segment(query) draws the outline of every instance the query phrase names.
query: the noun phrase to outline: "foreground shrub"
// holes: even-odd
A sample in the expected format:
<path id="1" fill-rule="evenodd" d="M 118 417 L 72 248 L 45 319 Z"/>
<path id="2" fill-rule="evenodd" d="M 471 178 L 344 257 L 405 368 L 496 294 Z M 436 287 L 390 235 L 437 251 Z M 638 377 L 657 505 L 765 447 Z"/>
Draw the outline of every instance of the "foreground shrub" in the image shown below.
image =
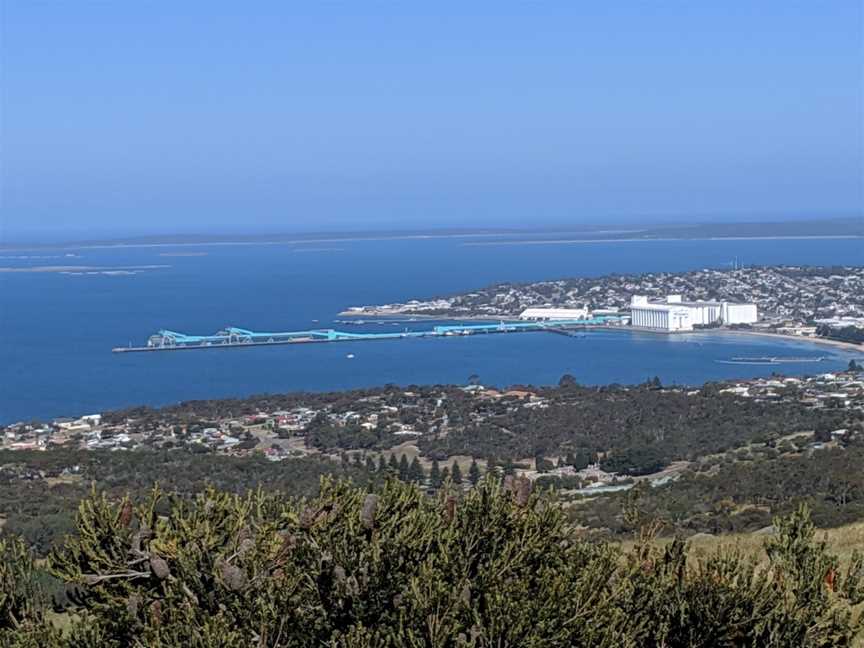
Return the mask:
<path id="1" fill-rule="evenodd" d="M 34 648 L 55 643 L 59 640 L 60 635 L 45 623 L 44 610 L 47 597 L 40 585 L 34 558 L 30 550 L 21 539 L 2 537 L 0 541 L 0 645 L 32 646 Z"/>
<path id="2" fill-rule="evenodd" d="M 325 480 L 316 499 L 295 501 L 257 491 L 242 497 L 209 490 L 190 501 L 153 491 L 141 505 L 94 496 L 81 504 L 76 535 L 49 557 L 53 573 L 69 585 L 79 618 L 62 638 L 51 634 L 52 645 L 98 646 L 279 647 L 310 646 L 420 647 L 721 646 L 846 646 L 859 629 L 850 609 L 862 600 L 862 562 L 857 556 L 843 574 L 823 544 L 815 543 L 806 510 L 778 522 L 779 535 L 768 543 L 768 567 L 729 550 L 689 563 L 685 544 L 678 540 L 661 549 L 646 533 L 629 552 L 577 539 L 554 498 L 532 494 L 528 480 L 515 479 L 504 485 L 490 481 L 459 498 L 446 492 L 432 500 L 404 483 L 390 482 L 377 494 L 369 494 L 346 483 Z M 42 625 L 8 630 L 7 639 L 25 645 Z"/>

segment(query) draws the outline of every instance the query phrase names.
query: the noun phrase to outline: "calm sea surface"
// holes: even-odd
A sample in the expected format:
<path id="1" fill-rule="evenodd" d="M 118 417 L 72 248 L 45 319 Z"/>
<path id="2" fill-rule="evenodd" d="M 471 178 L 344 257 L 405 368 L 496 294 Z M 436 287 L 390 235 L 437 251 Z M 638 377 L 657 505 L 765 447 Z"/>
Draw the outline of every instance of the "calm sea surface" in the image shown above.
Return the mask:
<path id="1" fill-rule="evenodd" d="M 591 332 L 577 339 L 542 333 L 461 338 L 384 341 L 151 354 L 111 354 L 111 347 L 142 343 L 159 328 L 203 334 L 231 325 L 258 330 L 279 331 L 333 326 L 338 312 L 348 306 L 434 296 L 480 287 L 499 281 L 524 281 L 572 276 L 721 267 L 735 257 L 748 264 L 863 264 L 861 240 L 691 241 L 469 246 L 463 238 L 398 241 L 347 241 L 282 245 L 125 248 L 0 253 L 0 266 L 88 265 L 95 266 L 169 265 L 138 274 L 117 276 L 40 273 L 0 273 L 0 422 L 80 414 L 137 404 L 160 405 L 185 400 L 298 390 L 319 391 L 385 384 L 462 383 L 475 372 L 485 384 L 553 384 L 566 372 L 587 384 L 640 382 L 657 374 L 665 383 L 700 384 L 706 380 L 771 374 L 777 367 L 724 364 L 731 356 L 831 356 L 823 362 L 782 365 L 784 374 L 817 373 L 845 367 L 850 358 L 862 355 L 821 346 L 718 335 L 662 336 L 623 332 Z M 406 323 L 353 326 L 347 330 L 391 330 Z M 56 258 L 14 258 L 27 255 Z M 194 252 L 203 256 L 174 256 Z"/>

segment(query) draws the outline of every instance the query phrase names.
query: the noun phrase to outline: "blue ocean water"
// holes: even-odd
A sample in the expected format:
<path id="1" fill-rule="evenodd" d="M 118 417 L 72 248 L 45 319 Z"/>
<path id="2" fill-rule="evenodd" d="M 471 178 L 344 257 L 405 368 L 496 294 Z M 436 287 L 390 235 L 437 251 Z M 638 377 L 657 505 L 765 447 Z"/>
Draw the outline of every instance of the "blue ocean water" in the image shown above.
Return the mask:
<path id="1" fill-rule="evenodd" d="M 271 245 L 214 245 L 195 247 L 138 247 L 0 253 L 0 266 L 79 265 L 109 267 L 144 265 L 169 266 L 132 275 L 32 273 L 0 273 L 0 422 L 80 414 L 137 404 L 160 405 L 185 400 L 299 390 L 316 391 L 385 384 L 462 383 L 475 372 L 485 384 L 553 384 L 566 372 L 587 384 L 640 382 L 657 375 L 666 383 L 699 384 L 707 380 L 769 374 L 778 367 L 723 364 L 732 356 L 831 356 L 824 362 L 781 366 L 788 375 L 843 368 L 857 354 L 812 344 L 719 335 L 664 336 L 619 332 L 591 332 L 579 339 L 540 333 L 462 338 L 383 341 L 149 354 L 111 354 L 111 347 L 142 343 L 160 327 L 190 333 L 211 333 L 227 325 L 274 331 L 328 327 L 347 306 L 435 296 L 476 288 L 500 281 L 525 281 L 571 276 L 720 267 L 734 258 L 749 264 L 863 264 L 861 240 L 640 241 L 605 243 L 526 245 L 475 245 L 479 239 L 442 239 L 334 241 Z M 391 330 L 397 323 L 366 326 L 370 330 Z M 16 258 L 29 255 L 55 258 Z M 194 252 L 202 256 L 175 256 Z"/>

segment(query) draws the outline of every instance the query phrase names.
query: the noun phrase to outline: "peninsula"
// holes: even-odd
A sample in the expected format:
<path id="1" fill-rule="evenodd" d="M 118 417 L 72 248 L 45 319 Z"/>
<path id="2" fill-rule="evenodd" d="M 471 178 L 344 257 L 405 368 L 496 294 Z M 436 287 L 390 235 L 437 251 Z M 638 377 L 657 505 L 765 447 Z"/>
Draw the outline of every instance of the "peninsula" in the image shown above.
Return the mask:
<path id="1" fill-rule="evenodd" d="M 343 316 L 368 317 L 410 316 L 449 319 L 506 319 L 529 315 L 535 317 L 545 309 L 561 309 L 604 315 L 626 315 L 630 313 L 634 299 L 657 300 L 672 304 L 684 299 L 701 304 L 749 304 L 758 308 L 758 320 L 735 326 L 758 331 L 808 336 L 838 337 L 847 341 L 864 341 L 864 266 L 750 266 L 739 268 L 702 269 L 685 272 L 664 272 L 565 278 L 526 283 L 501 283 L 464 293 L 378 305 L 354 306 L 342 312 Z M 722 322 L 705 325 L 710 328 Z"/>

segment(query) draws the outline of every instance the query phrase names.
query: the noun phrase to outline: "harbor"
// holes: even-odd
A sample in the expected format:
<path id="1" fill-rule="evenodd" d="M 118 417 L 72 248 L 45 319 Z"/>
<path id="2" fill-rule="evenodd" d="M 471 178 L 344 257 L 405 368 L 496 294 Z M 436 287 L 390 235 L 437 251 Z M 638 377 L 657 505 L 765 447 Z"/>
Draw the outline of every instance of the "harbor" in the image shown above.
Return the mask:
<path id="1" fill-rule="evenodd" d="M 167 330 L 160 330 L 149 338 L 145 346 L 116 347 L 111 350 L 115 353 L 241 348 L 253 346 L 271 346 L 275 345 L 408 339 L 529 332 L 548 332 L 570 335 L 576 330 L 588 327 L 620 325 L 621 318 L 613 316 L 599 316 L 593 318 L 535 321 L 501 321 L 497 323 L 485 323 L 438 325 L 426 330 L 405 330 L 398 332 L 347 332 L 330 328 L 284 332 L 260 332 L 234 327 L 227 327 L 211 335 L 193 335 Z"/>

